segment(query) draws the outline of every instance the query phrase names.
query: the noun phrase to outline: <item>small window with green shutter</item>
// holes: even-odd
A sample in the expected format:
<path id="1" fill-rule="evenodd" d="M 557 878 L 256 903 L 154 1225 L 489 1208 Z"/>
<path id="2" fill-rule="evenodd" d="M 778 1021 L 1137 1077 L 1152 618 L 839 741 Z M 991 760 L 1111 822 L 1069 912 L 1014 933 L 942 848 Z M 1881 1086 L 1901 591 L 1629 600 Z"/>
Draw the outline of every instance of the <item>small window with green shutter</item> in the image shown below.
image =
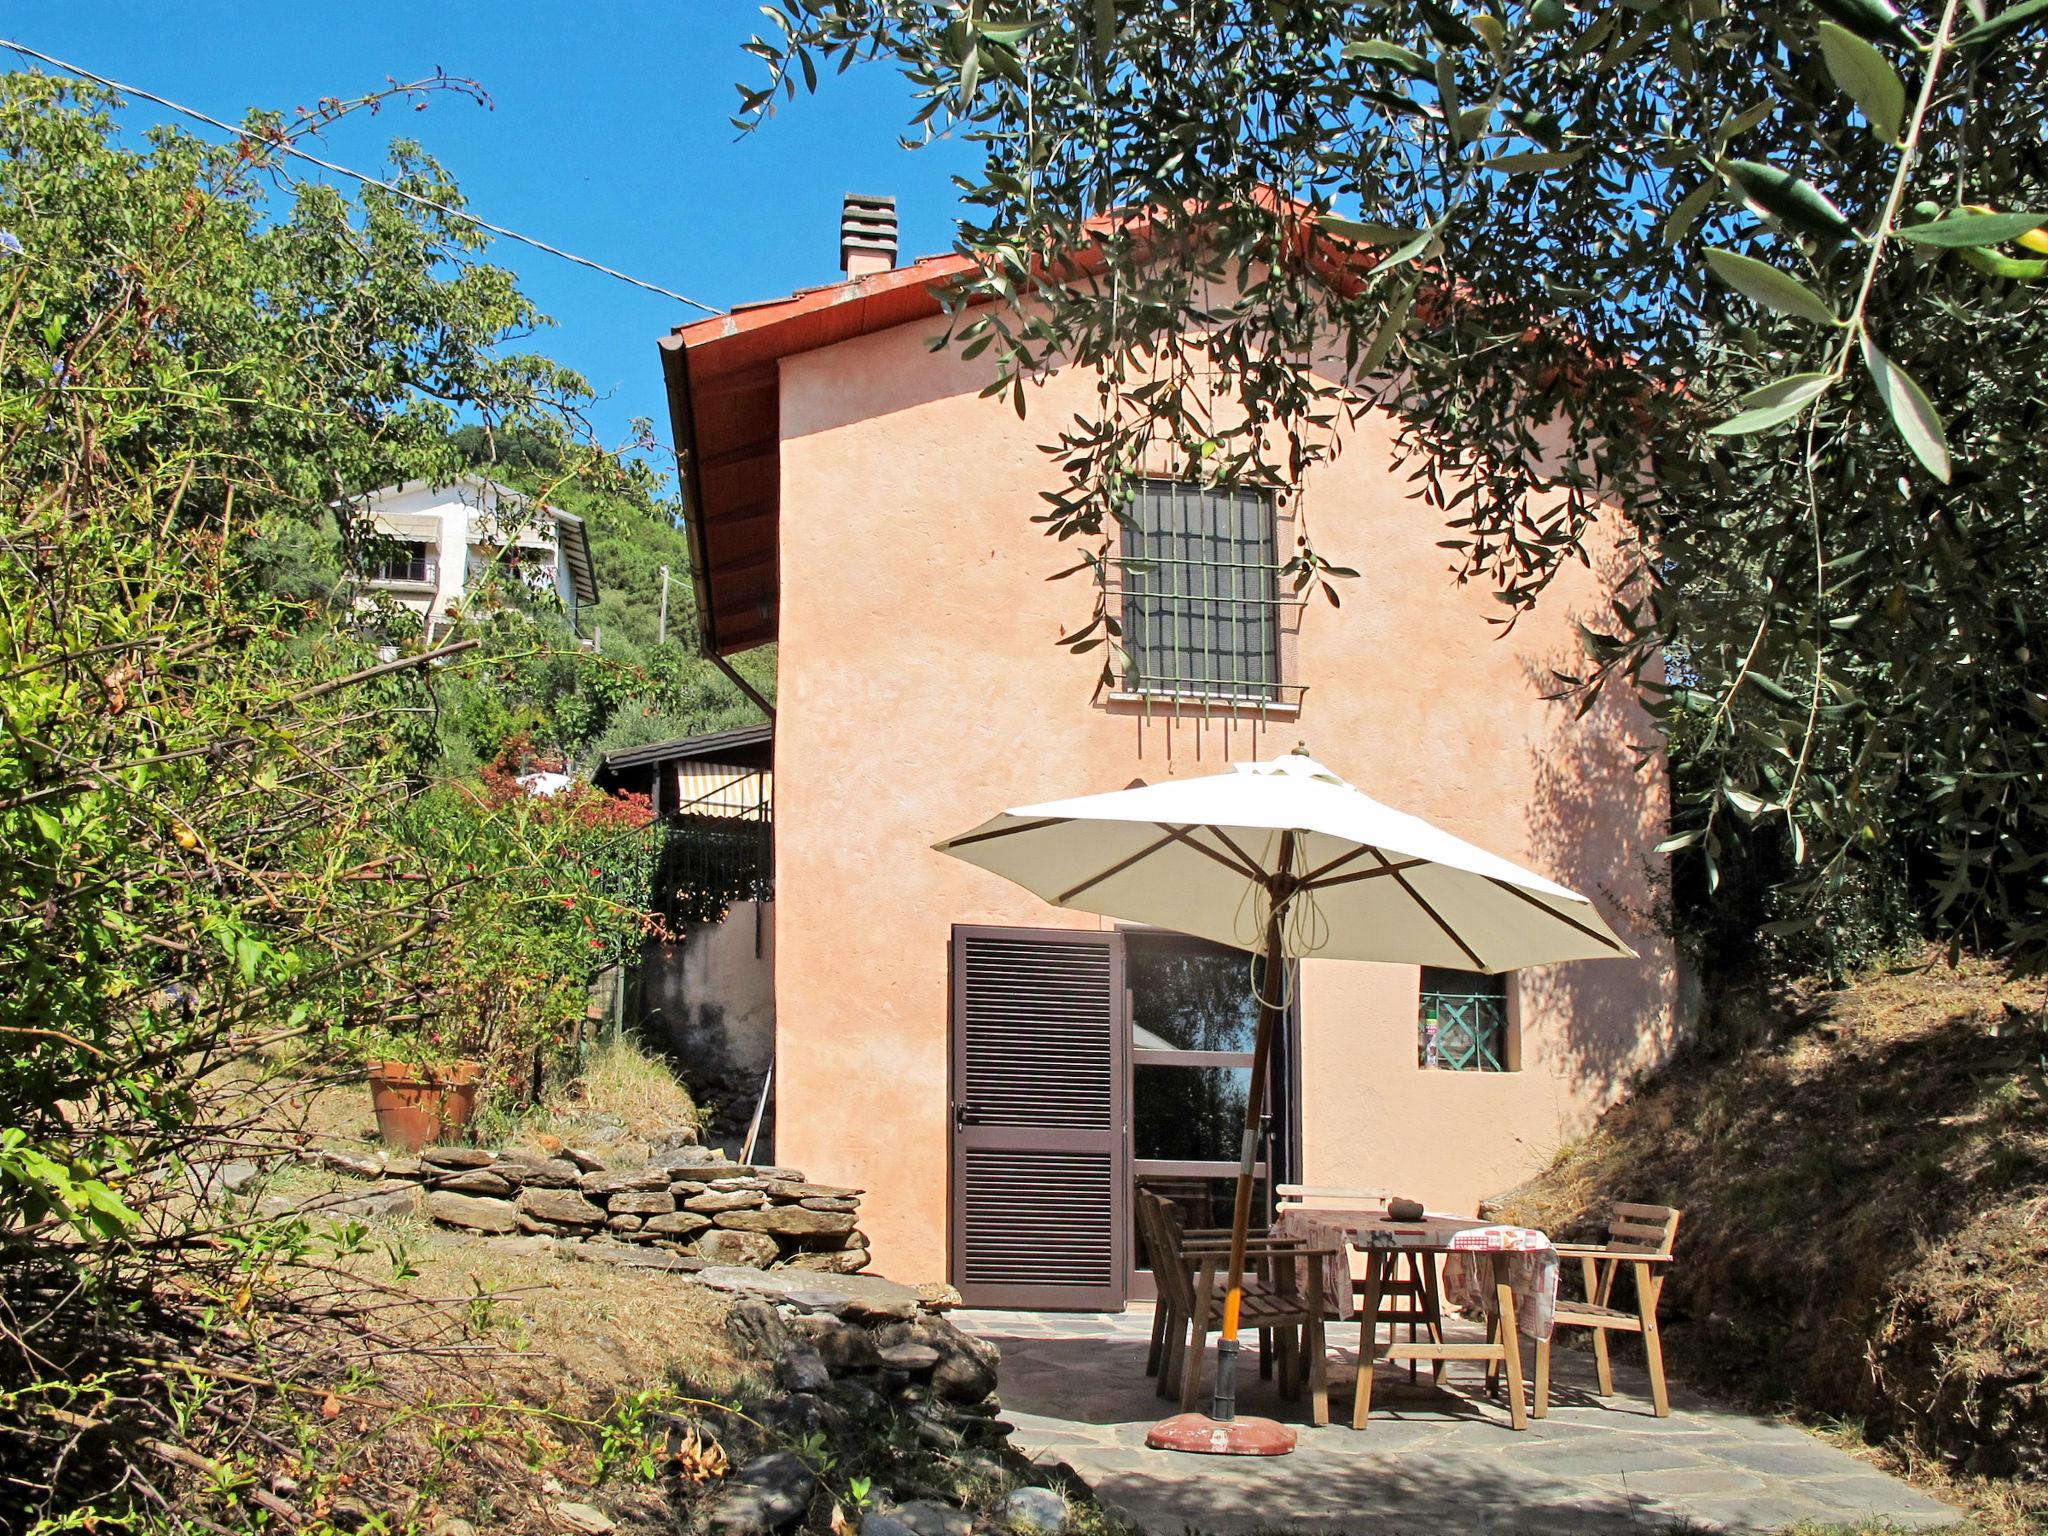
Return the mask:
<path id="1" fill-rule="evenodd" d="M 1512 1069 L 1507 976 L 1424 966 L 1421 972 L 1418 1054 L 1420 1066 L 1444 1070 L 1501 1072 Z"/>

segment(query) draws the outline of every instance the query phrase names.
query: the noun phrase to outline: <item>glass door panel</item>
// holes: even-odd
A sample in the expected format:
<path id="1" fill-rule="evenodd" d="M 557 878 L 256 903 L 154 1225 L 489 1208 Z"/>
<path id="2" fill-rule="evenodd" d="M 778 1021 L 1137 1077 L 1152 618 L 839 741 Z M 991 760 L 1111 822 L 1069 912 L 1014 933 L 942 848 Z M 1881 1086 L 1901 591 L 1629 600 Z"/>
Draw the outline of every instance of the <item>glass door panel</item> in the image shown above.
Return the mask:
<path id="1" fill-rule="evenodd" d="M 1131 1107 L 1133 1155 L 1138 1160 L 1222 1162 L 1235 1166 L 1238 1159 L 1251 1073 L 1248 1057 L 1245 1065 L 1210 1066 L 1134 1064 Z"/>
<path id="2" fill-rule="evenodd" d="M 1188 1228 L 1226 1227 L 1230 1224 L 1259 1007 L 1251 983 L 1251 957 L 1244 952 L 1176 935 L 1124 934 L 1131 1037 L 1130 1120 L 1133 1182 L 1174 1202 Z M 1271 1156 L 1277 1120 L 1284 1116 L 1284 1097 L 1269 1084 L 1265 1129 L 1255 1170 L 1254 1225 L 1270 1219 Z M 1148 1256 L 1134 1239 L 1133 1297 L 1154 1295 Z M 1274 1079 L 1282 1079 L 1286 1051 L 1274 1052 Z"/>

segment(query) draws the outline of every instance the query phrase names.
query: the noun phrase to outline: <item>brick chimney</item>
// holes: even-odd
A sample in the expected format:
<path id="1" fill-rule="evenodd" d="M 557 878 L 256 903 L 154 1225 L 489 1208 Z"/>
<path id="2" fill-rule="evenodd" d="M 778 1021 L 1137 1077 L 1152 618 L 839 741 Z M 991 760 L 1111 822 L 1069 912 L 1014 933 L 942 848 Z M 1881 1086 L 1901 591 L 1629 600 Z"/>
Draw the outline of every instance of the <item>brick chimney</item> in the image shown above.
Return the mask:
<path id="1" fill-rule="evenodd" d="M 840 254 L 842 270 L 852 279 L 894 269 L 898 251 L 898 223 L 895 198 L 891 196 L 872 196 L 848 193 L 843 199 Z"/>

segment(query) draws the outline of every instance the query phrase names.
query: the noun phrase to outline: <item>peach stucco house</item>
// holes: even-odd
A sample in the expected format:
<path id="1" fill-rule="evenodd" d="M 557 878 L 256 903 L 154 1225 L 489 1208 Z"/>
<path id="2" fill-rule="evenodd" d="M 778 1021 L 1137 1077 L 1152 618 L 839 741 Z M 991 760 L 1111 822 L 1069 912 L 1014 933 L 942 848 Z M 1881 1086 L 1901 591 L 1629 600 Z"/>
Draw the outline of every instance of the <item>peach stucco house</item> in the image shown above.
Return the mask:
<path id="1" fill-rule="evenodd" d="M 1029 521 L 1056 472 L 1037 444 L 1094 392 L 1090 378 L 1056 374 L 1030 399 L 1031 419 L 980 395 L 987 365 L 929 349 L 949 259 L 894 266 L 893 207 L 866 206 L 844 240 L 846 280 L 680 328 L 661 343 L 687 498 L 702 644 L 719 657 L 775 642 L 773 947 L 775 1160 L 860 1188 L 875 1267 L 902 1278 L 951 1278 L 973 1302 L 1114 1308 L 1147 1290 L 1127 1220 L 1131 1180 L 1154 1185 L 1204 1213 L 1227 1186 L 1250 1045 L 1243 956 L 1053 908 L 930 847 L 1007 806 L 1197 773 L 1299 744 L 1370 794 L 1586 892 L 1642 957 L 1495 978 L 1310 960 L 1302 965 L 1265 1154 L 1272 1181 L 1386 1188 L 1464 1210 L 1543 1164 L 1674 1042 L 1677 978 L 1670 947 L 1647 922 L 1667 807 L 1663 774 L 1635 768 L 1650 723 L 1618 695 L 1581 719 L 1540 697 L 1550 668 L 1572 655 L 1576 620 L 1604 601 L 1594 576 L 1579 572 L 1502 639 L 1487 592 L 1452 580 L 1436 519 L 1387 468 L 1391 425 L 1369 418 L 1307 483 L 1267 495 L 1152 482 L 1140 503 L 1156 556 L 1170 543 L 1196 575 L 1126 602 L 1137 668 L 1125 692 L 1094 696 L 1096 658 L 1058 647 L 1087 594 L 1048 577 L 1072 561 Z M 1339 608 L 1287 604 L 1271 576 L 1303 497 L 1311 498 L 1322 552 L 1362 572 Z"/>

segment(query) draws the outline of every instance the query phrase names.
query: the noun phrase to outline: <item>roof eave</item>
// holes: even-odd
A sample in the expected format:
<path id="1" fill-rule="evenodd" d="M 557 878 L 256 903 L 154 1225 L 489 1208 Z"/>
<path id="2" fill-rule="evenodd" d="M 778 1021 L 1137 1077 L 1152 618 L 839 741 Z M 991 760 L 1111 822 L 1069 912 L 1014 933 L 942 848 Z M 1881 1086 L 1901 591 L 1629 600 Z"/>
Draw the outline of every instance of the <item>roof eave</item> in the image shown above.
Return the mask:
<path id="1" fill-rule="evenodd" d="M 683 512 L 699 641 L 706 655 L 721 655 L 708 578 L 708 548 L 704 525 L 704 510 L 684 329 L 680 328 L 659 340 L 673 441 L 678 457 L 679 479 L 683 497 Z"/>
<path id="2" fill-rule="evenodd" d="M 595 604 L 600 596 L 586 526 L 579 516 L 549 508 L 554 521 L 561 556 L 567 562 L 576 598 L 580 604 Z"/>
<path id="3" fill-rule="evenodd" d="M 774 725 L 766 724 L 669 740 L 610 752 L 601 759 L 599 771 L 604 773 L 668 762 L 715 760 L 722 754 L 733 754 L 773 747 Z"/>

